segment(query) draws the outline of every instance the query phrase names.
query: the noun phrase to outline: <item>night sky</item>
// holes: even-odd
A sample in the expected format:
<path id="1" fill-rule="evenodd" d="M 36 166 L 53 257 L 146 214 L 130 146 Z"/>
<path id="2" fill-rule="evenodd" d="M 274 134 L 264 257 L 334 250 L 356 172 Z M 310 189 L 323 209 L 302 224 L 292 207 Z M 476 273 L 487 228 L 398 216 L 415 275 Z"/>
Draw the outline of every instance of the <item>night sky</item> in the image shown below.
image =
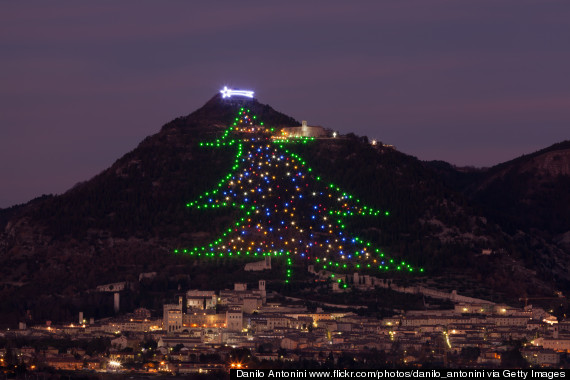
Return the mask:
<path id="1" fill-rule="evenodd" d="M 0 208 L 20 203 L 45 193 L 60 193 L 94 176 L 173 118 L 191 113 L 208 101 L 223 85 L 254 90 L 259 101 L 293 117 L 340 131 L 370 136 L 424 160 L 441 159 L 457 165 L 490 166 L 570 138 L 570 1 L 483 0 L 349 1 L 268 1 L 164 2 L 139 1 L 111 1 L 1 2 L 0 10 Z"/>

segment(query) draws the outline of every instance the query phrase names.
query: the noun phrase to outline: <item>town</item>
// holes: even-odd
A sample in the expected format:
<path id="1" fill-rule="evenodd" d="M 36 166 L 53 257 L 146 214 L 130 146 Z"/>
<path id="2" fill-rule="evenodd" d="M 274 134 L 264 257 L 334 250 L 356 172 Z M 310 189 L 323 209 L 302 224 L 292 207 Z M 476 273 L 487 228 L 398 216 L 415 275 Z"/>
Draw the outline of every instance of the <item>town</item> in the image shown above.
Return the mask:
<path id="1" fill-rule="evenodd" d="M 514 307 L 424 287 L 403 287 L 389 281 L 367 275 L 317 272 L 310 266 L 310 274 L 318 281 L 333 277 L 352 285 L 349 289 L 339 288 L 337 281 L 325 283 L 332 294 L 389 287 L 394 292 L 422 294 L 432 299 L 445 299 L 453 304 L 453 308 L 400 311 L 392 316 L 379 319 L 342 305 L 324 304 L 311 310 L 296 298 L 283 296 L 268 290 L 265 279 L 254 284 L 235 283 L 233 288 L 218 291 L 189 289 L 180 293 L 175 302 L 163 304 L 161 311 L 139 308 L 130 313 L 97 320 L 85 318 L 81 311 L 76 322 L 64 325 L 46 324 L 28 326 L 21 322 L 18 329 L 8 329 L 0 332 L 1 341 L 0 360 L 4 371 L 76 371 L 179 374 L 227 372 L 230 368 L 366 368 L 393 367 L 428 368 L 435 366 L 470 368 L 494 368 L 506 365 L 527 368 L 558 368 L 567 366 L 570 349 L 570 321 L 558 319 L 543 309 L 529 304 L 523 307 Z M 115 310 L 119 311 L 120 293 L 130 284 L 121 282 L 99 286 L 96 291 L 114 293 Z M 270 256 L 261 261 L 246 264 L 244 270 L 250 272 L 261 272 L 271 267 Z M 140 280 L 151 277 L 157 273 L 143 273 Z"/>

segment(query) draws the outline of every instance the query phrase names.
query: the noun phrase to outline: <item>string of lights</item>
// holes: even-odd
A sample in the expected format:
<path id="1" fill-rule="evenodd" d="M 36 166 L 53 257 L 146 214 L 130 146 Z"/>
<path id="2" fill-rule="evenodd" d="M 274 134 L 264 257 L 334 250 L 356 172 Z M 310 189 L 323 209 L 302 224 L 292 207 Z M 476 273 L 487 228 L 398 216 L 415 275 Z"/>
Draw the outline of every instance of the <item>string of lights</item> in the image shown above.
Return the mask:
<path id="1" fill-rule="evenodd" d="M 346 231 L 345 218 L 355 216 L 390 216 L 389 211 L 381 211 L 365 205 L 358 199 L 334 184 L 326 182 L 314 173 L 302 157 L 287 149 L 287 144 L 296 143 L 305 144 L 315 139 L 306 137 L 292 138 L 275 132 L 275 128 L 267 128 L 247 109 L 242 107 L 228 129 L 216 141 L 199 143 L 204 147 L 236 146 L 236 155 L 230 172 L 220 180 L 212 190 L 204 193 L 195 200 L 186 204 L 188 208 L 204 210 L 231 206 L 241 211 L 241 217 L 215 240 L 205 246 L 177 249 L 173 252 L 202 257 L 225 257 L 286 256 L 288 268 L 285 282 L 292 280 L 292 268 L 294 258 L 306 260 L 315 265 L 315 269 L 334 271 L 363 270 L 424 272 L 403 261 L 388 257 L 378 248 L 373 247 L 370 243 Z"/>

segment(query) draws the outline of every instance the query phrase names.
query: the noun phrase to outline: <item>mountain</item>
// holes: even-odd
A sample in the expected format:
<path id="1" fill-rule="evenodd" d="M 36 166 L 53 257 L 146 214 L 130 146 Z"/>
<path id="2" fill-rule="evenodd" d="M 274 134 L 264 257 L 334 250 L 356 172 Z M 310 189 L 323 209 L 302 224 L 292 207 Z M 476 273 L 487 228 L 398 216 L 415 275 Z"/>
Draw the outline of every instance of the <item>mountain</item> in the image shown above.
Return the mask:
<path id="1" fill-rule="evenodd" d="M 504 231 L 530 249 L 526 254 L 519 255 L 530 265 L 545 272 L 556 274 L 556 278 L 565 278 L 570 268 L 570 141 L 564 141 L 538 151 L 486 169 L 456 168 L 446 163 L 432 161 L 425 165 L 436 171 L 446 185 L 464 195 L 474 207 L 478 207 L 489 220 L 501 226 Z"/>
<path id="2" fill-rule="evenodd" d="M 201 141 L 212 141 L 222 135 L 240 107 L 246 107 L 268 126 L 276 128 L 298 126 L 299 122 L 255 100 L 230 101 L 217 95 L 190 115 L 173 120 L 95 177 L 57 196 L 43 196 L 23 205 L 0 211 L 0 298 L 0 322 L 13 323 L 25 315 L 34 320 L 69 320 L 79 309 L 97 317 L 110 313 L 108 298 L 92 291 L 98 285 L 121 281 L 137 284 L 125 298 L 124 308 L 139 306 L 159 307 L 148 295 L 167 289 L 172 296 L 181 287 L 227 286 L 233 281 L 251 278 L 241 270 L 243 263 L 238 260 L 219 259 L 209 262 L 173 253 L 175 248 L 200 245 L 215 240 L 239 215 L 232 209 L 194 210 L 185 207 L 186 203 L 213 187 L 233 166 L 236 148 L 228 146 L 216 149 L 200 146 Z M 476 296 L 499 294 L 512 299 L 529 294 L 551 294 L 553 290 L 567 289 L 568 275 L 536 259 L 534 244 L 542 244 L 540 257 L 557 258 L 568 252 L 550 241 L 564 231 L 565 223 L 546 224 L 553 235 L 538 234 L 530 227 L 521 232 L 513 230 L 509 221 L 510 209 L 488 195 L 498 191 L 508 191 L 510 171 L 505 168 L 462 172 L 444 163 L 424 163 L 383 144 L 373 145 L 366 138 L 350 134 L 341 138 L 318 139 L 306 144 L 291 144 L 289 149 L 302 157 L 325 179 L 360 197 L 367 205 L 391 212 L 389 218 L 358 218 L 348 221 L 347 228 L 382 248 L 390 255 L 424 267 L 426 276 L 399 276 L 404 281 L 436 281 Z M 520 161 L 515 172 L 527 179 L 536 174 Z M 540 183 L 543 190 L 564 198 L 564 188 Z M 156 280 L 139 283 L 139 274 L 157 272 Z M 553 154 L 549 160 L 536 160 L 538 166 L 560 160 Z M 493 249 L 498 255 L 481 256 L 483 249 Z M 535 186 L 531 180 L 518 186 Z M 305 265 L 298 261 L 299 273 Z M 491 209 L 495 201 L 496 213 Z"/>
<path id="3" fill-rule="evenodd" d="M 552 236 L 570 232 L 570 141 L 565 141 L 539 151 L 493 167 L 486 171 L 480 179 L 470 184 L 466 191 L 470 198 L 480 204 L 485 206 L 488 213 L 498 220 L 515 228 L 526 230 L 536 229 Z"/>

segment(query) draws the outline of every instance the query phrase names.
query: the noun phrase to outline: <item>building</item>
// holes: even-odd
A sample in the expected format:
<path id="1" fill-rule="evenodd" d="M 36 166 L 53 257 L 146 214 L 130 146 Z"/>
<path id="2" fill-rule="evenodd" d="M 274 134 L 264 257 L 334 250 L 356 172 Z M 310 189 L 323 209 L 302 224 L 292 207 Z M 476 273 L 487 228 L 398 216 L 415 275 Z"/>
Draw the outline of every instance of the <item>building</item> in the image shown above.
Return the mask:
<path id="1" fill-rule="evenodd" d="M 264 279 L 259 281 L 258 289 L 254 289 L 250 290 L 247 289 L 247 284 L 241 283 L 234 283 L 234 290 L 222 290 L 219 295 L 218 302 L 223 305 L 229 305 L 236 306 L 238 305 L 243 306 L 245 298 L 255 298 L 261 300 L 261 303 L 265 303 L 266 299 L 266 289 L 265 287 L 266 283 Z"/>
<path id="2" fill-rule="evenodd" d="M 492 314 L 495 309 L 495 305 L 488 303 L 464 303 L 462 302 L 454 305 L 454 311 L 458 314 Z"/>
<path id="3" fill-rule="evenodd" d="M 190 337 L 175 336 L 169 337 L 163 336 L 158 340 L 157 347 L 163 347 L 168 348 L 178 346 L 176 345 L 181 345 L 188 348 L 194 348 L 198 346 L 202 345 L 202 338 Z"/>
<path id="4" fill-rule="evenodd" d="M 522 357 L 530 363 L 530 364 L 544 366 L 557 366 L 560 362 L 560 353 L 553 350 L 532 347 L 530 348 L 525 348 L 521 351 Z"/>
<path id="5" fill-rule="evenodd" d="M 310 137 L 319 138 L 328 137 L 329 134 L 327 132 L 323 127 L 319 126 L 308 126 L 306 121 L 302 121 L 302 125 L 295 127 L 288 127 L 282 128 L 282 136 L 286 138 L 291 137 Z"/>
<path id="6" fill-rule="evenodd" d="M 189 290 L 186 294 L 187 305 L 188 311 L 197 310 L 215 309 L 217 303 L 217 299 L 216 295 L 214 291 Z"/>
<path id="7" fill-rule="evenodd" d="M 242 303 L 242 311 L 245 313 L 250 314 L 257 310 L 262 306 L 262 302 L 261 298 L 255 297 L 244 297 Z"/>
<path id="8" fill-rule="evenodd" d="M 75 359 L 72 355 L 68 357 L 51 357 L 45 359 L 45 364 L 48 366 L 53 368 L 57 370 L 63 370 L 74 371 L 79 370 L 83 368 L 84 364 L 82 360 Z"/>
<path id="9" fill-rule="evenodd" d="M 268 256 L 266 256 L 264 260 L 255 262 L 247 263 L 244 268 L 245 271 L 257 271 L 270 270 L 271 268 L 271 258 L 268 254 Z"/>
<path id="10" fill-rule="evenodd" d="M 147 309 L 143 308 L 139 308 L 135 310 L 133 314 L 134 318 L 139 319 L 150 319 L 151 317 L 151 312 Z"/>
<path id="11" fill-rule="evenodd" d="M 243 331 L 243 312 L 239 309 L 231 309 L 226 312 L 226 326 L 228 331 L 239 332 Z"/>
<path id="12" fill-rule="evenodd" d="M 545 338 L 541 337 L 533 340 L 532 343 L 535 346 L 540 346 L 545 349 L 549 349 L 557 351 L 563 351 L 570 352 L 570 339 L 565 339 Z"/>
<path id="13" fill-rule="evenodd" d="M 226 321 L 226 313 L 216 314 L 214 310 L 203 310 L 199 311 L 197 310 L 192 312 L 189 312 L 183 315 L 183 322 L 184 328 L 190 327 L 191 328 L 201 327 L 210 328 L 216 327 L 217 328 L 225 327 Z"/>
<path id="14" fill-rule="evenodd" d="M 179 304 L 163 304 L 163 329 L 169 333 L 181 330 L 183 326 L 182 306 L 179 302 Z"/>

